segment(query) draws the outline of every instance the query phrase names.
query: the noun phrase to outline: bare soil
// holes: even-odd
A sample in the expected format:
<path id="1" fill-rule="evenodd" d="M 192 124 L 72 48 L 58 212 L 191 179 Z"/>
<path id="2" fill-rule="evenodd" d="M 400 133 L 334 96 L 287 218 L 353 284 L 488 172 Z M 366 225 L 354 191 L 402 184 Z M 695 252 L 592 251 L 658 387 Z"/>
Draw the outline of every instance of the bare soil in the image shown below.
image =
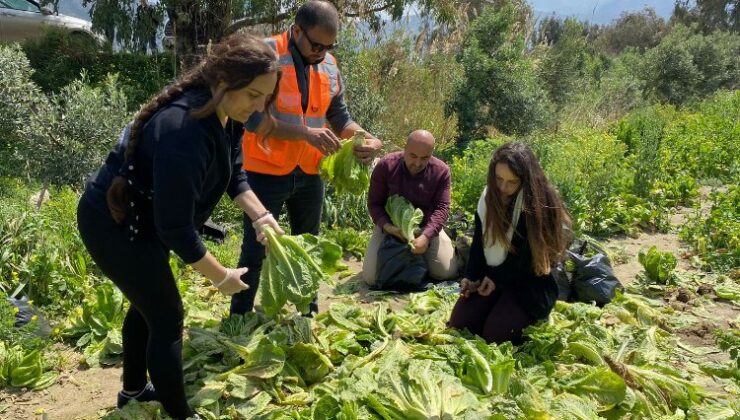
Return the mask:
<path id="1" fill-rule="evenodd" d="M 68 349 L 64 356 L 71 356 L 69 362 L 56 383 L 47 389 L 35 392 L 13 391 L 0 390 L 0 419 L 6 420 L 27 419 L 96 419 L 115 407 L 117 393 L 120 389 L 120 377 L 123 370 L 119 367 L 97 368 L 87 369 L 79 367 L 79 355 Z"/>

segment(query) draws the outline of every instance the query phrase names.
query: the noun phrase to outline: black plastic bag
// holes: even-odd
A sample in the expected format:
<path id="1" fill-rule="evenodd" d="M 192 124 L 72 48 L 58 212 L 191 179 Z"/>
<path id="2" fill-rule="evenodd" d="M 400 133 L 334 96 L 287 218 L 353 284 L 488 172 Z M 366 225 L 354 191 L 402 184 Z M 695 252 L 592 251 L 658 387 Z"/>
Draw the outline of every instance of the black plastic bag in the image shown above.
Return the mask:
<path id="1" fill-rule="evenodd" d="M 563 301 L 569 301 L 572 296 L 572 285 L 571 279 L 565 268 L 564 264 L 560 262 L 554 266 L 552 270 L 552 275 L 554 278 L 558 287 L 558 295 L 557 299 Z"/>
<path id="2" fill-rule="evenodd" d="M 36 315 L 36 328 L 35 332 L 37 335 L 45 337 L 50 335 L 51 330 L 50 325 L 43 315 L 38 312 L 35 308 L 30 305 L 26 297 L 19 299 L 9 297 L 7 300 L 10 304 L 18 309 L 18 311 L 15 315 L 15 319 L 14 328 L 20 328 L 31 322 L 32 318 Z"/>
<path id="3" fill-rule="evenodd" d="M 427 272 L 427 265 L 423 255 L 413 255 L 407 242 L 403 242 L 391 235 L 384 235 L 383 239 L 378 251 L 376 281 L 372 288 L 383 290 L 414 290 L 422 288 Z"/>
<path id="4" fill-rule="evenodd" d="M 578 301 L 590 303 L 594 301 L 597 305 L 602 306 L 610 302 L 614 297 L 617 289 L 623 290 L 623 287 L 614 274 L 609 260 L 605 252 L 594 244 L 584 241 L 576 253 L 571 250 L 567 251 L 570 258 L 575 264 L 575 269 L 572 280 L 572 299 Z M 592 252 L 586 253 L 588 247 L 592 247 Z"/>
<path id="5" fill-rule="evenodd" d="M 203 238 L 211 241 L 217 244 L 221 244 L 225 241 L 226 235 L 226 229 L 223 227 L 218 225 L 209 218 L 201 227 L 199 231 Z"/>

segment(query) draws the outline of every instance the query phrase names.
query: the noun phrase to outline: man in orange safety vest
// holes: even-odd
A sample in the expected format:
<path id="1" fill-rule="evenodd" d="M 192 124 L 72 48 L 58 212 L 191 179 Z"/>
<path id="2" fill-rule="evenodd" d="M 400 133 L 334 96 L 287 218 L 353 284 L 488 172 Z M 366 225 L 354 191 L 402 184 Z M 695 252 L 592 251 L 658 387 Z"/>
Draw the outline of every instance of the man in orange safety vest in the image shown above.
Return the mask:
<path id="1" fill-rule="evenodd" d="M 250 288 L 231 297 L 231 314 L 242 314 L 252 310 L 259 283 L 260 272 L 266 249 L 258 242 L 253 225 L 260 218 L 278 218 L 282 208 L 286 207 L 292 235 L 319 232 L 324 195 L 324 185 L 318 174 L 318 166 L 322 157 L 337 152 L 341 143 L 339 139 L 351 137 L 361 126 L 352 120 L 344 100 L 344 87 L 336 59 L 328 52 L 335 47 L 339 25 L 339 15 L 334 6 L 327 1 L 309 0 L 298 9 L 294 23 L 288 31 L 265 40 L 277 53 L 282 71 L 278 94 L 270 108 L 263 113 L 255 113 L 245 125 L 243 140 L 243 167 L 247 172 L 250 186 L 268 211 L 253 220 L 244 215 L 244 232 L 239 267 L 247 267 L 249 271 L 241 278 Z M 369 164 L 382 147 L 382 142 L 367 132 L 365 144 L 354 148 L 354 154 L 361 163 Z M 311 306 L 311 312 L 319 311 L 315 300 Z M 252 92 L 256 97 L 268 92 Z"/>

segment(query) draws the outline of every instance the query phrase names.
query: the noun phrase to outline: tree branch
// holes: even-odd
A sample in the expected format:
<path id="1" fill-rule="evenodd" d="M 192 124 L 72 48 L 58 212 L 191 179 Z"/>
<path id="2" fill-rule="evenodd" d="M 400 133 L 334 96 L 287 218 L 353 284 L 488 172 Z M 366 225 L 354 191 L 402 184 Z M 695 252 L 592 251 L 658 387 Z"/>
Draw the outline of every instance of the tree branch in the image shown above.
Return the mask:
<path id="1" fill-rule="evenodd" d="M 248 17 L 237 20 L 231 23 L 224 31 L 224 36 L 229 35 L 243 28 L 263 24 L 276 24 L 281 22 L 288 18 L 292 15 L 293 10 L 281 13 L 274 16 L 267 16 L 258 18 Z M 359 17 L 364 16 L 370 13 L 377 13 L 388 9 L 394 6 L 394 1 L 391 0 L 380 6 L 366 10 L 362 12 L 348 12 L 342 13 L 346 17 Z"/>
<path id="2" fill-rule="evenodd" d="M 362 13 L 358 12 L 349 12 L 344 13 L 342 14 L 346 17 L 360 17 L 365 15 L 369 13 L 375 13 L 383 11 L 388 9 L 394 6 L 393 1 L 389 1 L 383 5 L 370 9 L 367 10 Z"/>
<path id="3" fill-rule="evenodd" d="M 237 20 L 231 23 L 224 31 L 224 35 L 229 35 L 243 28 L 248 27 L 254 26 L 260 24 L 276 24 L 283 21 L 291 16 L 291 12 L 285 12 L 273 16 L 269 16 L 258 18 L 254 18 L 250 17 Z"/>

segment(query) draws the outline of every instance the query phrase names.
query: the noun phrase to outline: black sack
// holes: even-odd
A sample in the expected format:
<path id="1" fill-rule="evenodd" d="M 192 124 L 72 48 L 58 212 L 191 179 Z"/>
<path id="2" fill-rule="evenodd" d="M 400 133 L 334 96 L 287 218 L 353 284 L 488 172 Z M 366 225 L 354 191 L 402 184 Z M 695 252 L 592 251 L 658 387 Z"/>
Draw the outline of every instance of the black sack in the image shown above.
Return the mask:
<path id="1" fill-rule="evenodd" d="M 427 273 L 427 265 L 423 256 L 412 254 L 408 242 L 402 242 L 394 236 L 385 234 L 378 251 L 376 281 L 372 288 L 383 290 L 411 290 L 420 289 Z"/>
<path id="2" fill-rule="evenodd" d="M 572 280 L 572 299 L 577 301 L 589 303 L 594 301 L 597 305 L 602 306 L 610 302 L 614 297 L 617 289 L 625 290 L 614 274 L 606 252 L 594 244 L 589 242 L 584 241 L 576 253 L 572 250 L 567 251 L 569 257 L 575 264 L 575 269 Z M 594 253 L 589 252 L 590 256 L 586 256 L 586 248 L 592 247 Z"/>
<path id="3" fill-rule="evenodd" d="M 223 244 L 225 240 L 226 236 L 226 229 L 218 225 L 209 218 L 201 227 L 199 231 L 203 238 L 211 241 L 217 244 Z"/>
<path id="4" fill-rule="evenodd" d="M 7 302 L 12 306 L 18 309 L 15 315 L 14 329 L 23 327 L 31 322 L 33 317 L 36 316 L 36 328 L 34 332 L 38 335 L 44 337 L 48 337 L 51 332 L 51 328 L 48 322 L 43 315 L 36 310 L 28 301 L 27 296 L 19 299 L 8 297 Z"/>
<path id="5" fill-rule="evenodd" d="M 565 268 L 564 264 L 562 262 L 558 262 L 552 269 L 552 275 L 558 287 L 558 295 L 557 300 L 566 301 L 566 302 L 570 300 L 573 294 L 572 289 L 572 282 L 570 277 Z"/>

